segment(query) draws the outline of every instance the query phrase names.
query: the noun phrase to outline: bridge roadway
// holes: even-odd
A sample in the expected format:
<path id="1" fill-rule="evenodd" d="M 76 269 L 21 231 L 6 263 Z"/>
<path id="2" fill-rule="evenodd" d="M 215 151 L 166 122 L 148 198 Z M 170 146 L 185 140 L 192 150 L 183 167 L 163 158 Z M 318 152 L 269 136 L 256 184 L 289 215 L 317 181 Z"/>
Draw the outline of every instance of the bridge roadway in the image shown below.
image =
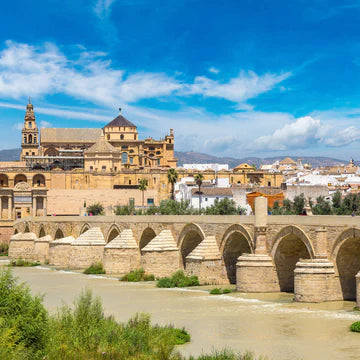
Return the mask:
<path id="1" fill-rule="evenodd" d="M 164 274 L 170 275 L 175 268 L 182 268 L 190 274 L 196 274 L 204 283 L 236 283 L 239 291 L 248 292 L 264 292 L 283 291 L 295 293 L 295 300 L 316 302 L 346 299 L 360 301 L 360 275 L 356 278 L 360 270 L 360 218 L 348 216 L 267 216 L 267 203 L 265 198 L 257 198 L 255 204 L 255 216 L 122 216 L 62 217 L 58 216 L 25 218 L 14 223 L 14 234 L 10 243 L 10 253 L 11 257 L 38 258 L 34 247 L 24 247 L 22 238 L 21 234 L 32 233 L 33 242 L 48 235 L 50 252 L 46 256 L 50 257 L 53 241 L 71 236 L 76 239 L 84 235 L 90 229 L 97 229 L 104 242 L 102 250 L 105 256 L 113 240 L 117 240 L 124 230 L 130 230 L 136 245 L 136 252 L 126 254 L 126 246 L 122 246 L 121 255 L 112 256 L 112 261 L 128 262 L 132 256 L 139 257 L 129 268 L 142 266 L 160 276 Z M 69 262 L 76 267 L 76 259 Z"/>

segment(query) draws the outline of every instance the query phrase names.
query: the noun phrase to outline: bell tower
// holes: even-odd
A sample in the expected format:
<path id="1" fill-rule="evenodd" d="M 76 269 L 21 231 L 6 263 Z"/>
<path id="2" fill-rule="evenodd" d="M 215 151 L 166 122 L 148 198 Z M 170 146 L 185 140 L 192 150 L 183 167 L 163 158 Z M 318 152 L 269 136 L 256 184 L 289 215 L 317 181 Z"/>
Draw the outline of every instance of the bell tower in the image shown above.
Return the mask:
<path id="1" fill-rule="evenodd" d="M 26 156 L 39 156 L 39 131 L 37 127 L 36 122 L 33 106 L 29 97 L 29 101 L 26 107 L 26 112 L 24 120 L 24 125 L 22 131 L 22 149 L 20 161 L 24 161 Z"/>

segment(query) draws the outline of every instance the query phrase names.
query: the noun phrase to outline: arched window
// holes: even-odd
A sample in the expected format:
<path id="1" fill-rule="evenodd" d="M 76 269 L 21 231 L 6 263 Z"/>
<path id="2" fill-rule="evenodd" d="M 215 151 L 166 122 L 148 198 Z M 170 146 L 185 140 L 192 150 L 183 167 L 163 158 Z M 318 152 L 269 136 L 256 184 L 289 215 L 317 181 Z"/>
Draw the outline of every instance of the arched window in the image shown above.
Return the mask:
<path id="1" fill-rule="evenodd" d="M 32 143 L 32 135 L 30 133 L 29 138 L 29 143 Z"/>
<path id="2" fill-rule="evenodd" d="M 122 163 L 127 163 L 128 159 L 128 156 L 127 152 L 123 152 L 122 155 Z"/>
<path id="3" fill-rule="evenodd" d="M 29 129 L 30 128 L 32 128 L 32 123 L 30 121 L 28 124 Z"/>
<path id="4" fill-rule="evenodd" d="M 24 141 L 25 145 L 27 142 L 27 138 L 28 137 L 24 136 Z"/>
<path id="5" fill-rule="evenodd" d="M 122 133 L 120 136 L 121 141 L 122 140 L 124 139 L 124 135 Z"/>

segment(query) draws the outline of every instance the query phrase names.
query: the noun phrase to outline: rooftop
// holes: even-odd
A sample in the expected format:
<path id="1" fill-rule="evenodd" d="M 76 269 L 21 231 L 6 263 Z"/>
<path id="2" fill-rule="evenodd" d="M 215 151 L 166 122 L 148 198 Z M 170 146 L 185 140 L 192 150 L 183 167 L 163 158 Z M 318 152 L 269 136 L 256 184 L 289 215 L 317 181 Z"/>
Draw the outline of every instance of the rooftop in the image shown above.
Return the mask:
<path id="1" fill-rule="evenodd" d="M 124 117 L 120 114 L 119 115 L 104 127 L 104 128 L 109 127 L 135 127 L 136 129 L 136 125 L 131 122 Z"/>

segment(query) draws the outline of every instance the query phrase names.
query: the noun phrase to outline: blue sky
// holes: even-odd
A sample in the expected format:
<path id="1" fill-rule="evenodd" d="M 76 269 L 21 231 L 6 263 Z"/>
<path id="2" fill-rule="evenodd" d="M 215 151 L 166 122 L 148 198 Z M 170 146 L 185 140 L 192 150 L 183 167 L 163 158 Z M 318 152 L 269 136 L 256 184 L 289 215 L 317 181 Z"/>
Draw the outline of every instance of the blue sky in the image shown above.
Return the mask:
<path id="1" fill-rule="evenodd" d="M 202 152 L 233 157 L 295 154 L 359 159 L 360 122 L 360 0 L 327 1 L 323 0 L 272 1 L 230 0 L 221 1 L 209 0 L 19 0 L 3 2 L 0 17 L 0 125 L 4 129 L 0 133 L 0 149 L 19 147 L 20 134 L 27 98 L 31 96 L 40 126 L 65 127 L 101 127 L 114 118 L 121 106 L 125 117 L 138 125 L 141 139 L 147 136 L 161 137 L 174 127 L 177 150 Z"/>

